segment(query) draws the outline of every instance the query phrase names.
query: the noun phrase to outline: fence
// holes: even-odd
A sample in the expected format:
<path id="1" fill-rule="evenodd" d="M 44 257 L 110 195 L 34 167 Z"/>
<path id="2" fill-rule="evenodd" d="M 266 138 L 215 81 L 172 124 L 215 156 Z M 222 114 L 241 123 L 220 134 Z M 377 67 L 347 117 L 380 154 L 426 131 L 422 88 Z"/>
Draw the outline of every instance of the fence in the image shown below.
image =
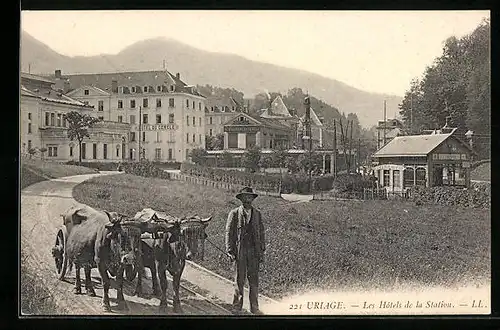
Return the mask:
<path id="1" fill-rule="evenodd" d="M 410 190 L 396 191 L 391 191 L 385 188 L 364 188 L 363 193 L 363 199 L 365 200 L 384 199 L 407 199 L 410 197 L 409 194 Z"/>
<path id="2" fill-rule="evenodd" d="M 362 193 L 358 192 L 341 193 L 337 194 L 332 192 L 320 192 L 322 193 L 317 193 L 313 195 L 313 200 L 320 200 L 318 201 L 325 200 L 346 201 L 362 201 L 363 197 Z"/>
<path id="3" fill-rule="evenodd" d="M 202 177 L 191 176 L 180 173 L 169 172 L 170 179 L 201 185 L 203 185 L 214 188 L 227 190 L 236 193 L 245 186 L 243 185 L 235 184 L 207 179 Z M 267 191 L 255 190 L 259 195 L 279 197 L 281 195 L 277 192 L 271 192 Z"/>

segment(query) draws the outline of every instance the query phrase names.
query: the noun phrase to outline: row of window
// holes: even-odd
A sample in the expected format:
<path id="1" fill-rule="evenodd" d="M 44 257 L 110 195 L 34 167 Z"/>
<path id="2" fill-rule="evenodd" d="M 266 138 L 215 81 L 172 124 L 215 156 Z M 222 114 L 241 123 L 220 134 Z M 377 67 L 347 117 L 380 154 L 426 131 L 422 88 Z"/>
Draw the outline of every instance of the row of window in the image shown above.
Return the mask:
<path id="1" fill-rule="evenodd" d="M 380 171 L 382 175 L 381 177 L 383 178 L 382 183 L 382 187 L 389 187 L 390 185 L 390 170 L 380 170 Z M 400 183 L 400 171 L 398 170 L 393 170 L 393 186 L 394 188 L 398 188 L 401 186 Z"/>
<path id="2" fill-rule="evenodd" d="M 155 148 L 155 160 L 163 160 L 163 156 L 162 149 L 160 148 Z M 174 160 L 173 150 L 174 149 L 170 148 L 168 150 L 167 160 Z M 131 159 L 135 159 L 134 154 L 135 150 L 131 148 L 130 150 L 129 148 L 129 158 Z M 147 158 L 146 155 L 147 150 L 144 147 L 142 150 L 142 157 Z"/>
<path id="3" fill-rule="evenodd" d="M 187 126 L 190 126 L 190 116 L 188 115 L 187 114 L 186 119 Z M 196 118 L 194 115 L 192 118 L 192 126 L 196 126 Z M 197 118 L 199 119 L 198 122 L 199 126 L 202 126 L 202 119 L 201 117 Z"/>
<path id="4" fill-rule="evenodd" d="M 208 118 L 208 124 L 211 125 L 218 124 L 222 124 L 231 118 L 232 118 L 233 115 L 222 116 L 218 116 L 208 115 L 207 113 L 206 117 Z M 216 119 L 219 118 L 219 120 Z"/>
<path id="5" fill-rule="evenodd" d="M 190 102 L 190 100 L 186 100 L 186 108 L 196 109 L 196 102 L 194 101 Z M 142 101 L 142 108 L 149 108 L 149 99 L 145 97 Z M 136 108 L 136 101 L 136 99 L 129 100 L 129 108 L 134 109 Z M 124 100 L 117 100 L 117 109 L 124 109 Z M 100 100 L 98 102 L 98 111 L 104 111 L 104 101 Z M 168 106 L 171 108 L 175 107 L 175 98 L 169 98 L 169 102 Z M 162 108 L 162 99 L 157 97 L 156 102 L 156 108 Z M 201 111 L 202 109 L 202 103 L 198 101 L 198 110 Z M 88 104 L 88 101 L 85 102 Z"/>
<path id="6" fill-rule="evenodd" d="M 213 106 L 210 108 L 210 112 L 214 112 L 215 108 L 217 108 L 221 111 L 219 112 L 229 112 L 230 110 L 231 109 L 227 106 L 216 107 Z M 235 112 L 236 111 L 236 107 L 232 105 L 231 112 Z"/>
<path id="7" fill-rule="evenodd" d="M 186 133 L 186 143 L 190 143 L 190 135 L 189 133 Z M 192 141 L 191 141 L 192 143 L 196 143 L 196 134 L 192 134 Z M 199 134 L 199 138 L 198 143 L 202 143 L 202 134 Z"/>
<path id="8" fill-rule="evenodd" d="M 176 132 L 172 131 L 170 132 L 169 133 L 169 139 L 166 141 L 170 143 L 175 143 L 175 133 Z M 156 134 L 156 138 L 154 142 L 158 142 L 158 143 L 163 141 L 162 138 L 162 133 L 161 131 L 157 131 Z M 135 142 L 136 140 L 136 132 L 129 132 L 129 141 L 131 142 Z M 150 142 L 146 140 L 146 132 L 140 132 L 142 133 L 142 137 L 141 141 L 144 142 Z"/>
<path id="9" fill-rule="evenodd" d="M 194 134 L 186 133 L 186 143 L 196 143 L 196 134 Z M 136 140 L 136 132 L 130 132 L 129 135 L 129 141 L 131 142 L 135 142 Z M 154 142 L 164 142 L 161 138 L 162 136 L 161 132 L 156 132 L 156 138 Z M 172 143 L 176 142 L 175 141 L 175 134 L 176 133 L 172 132 L 169 137 L 169 140 L 166 142 Z M 144 142 L 150 142 L 146 140 L 146 132 L 142 132 L 142 137 L 141 141 Z M 202 134 L 198 134 L 198 143 L 202 144 Z"/>
<path id="10" fill-rule="evenodd" d="M 86 143 L 82 143 L 82 149 L 81 156 L 82 154 L 82 159 L 87 159 L 87 147 L 86 149 L 87 144 Z M 93 143 L 92 146 L 92 159 L 97 159 L 97 143 Z M 103 159 L 108 159 L 108 146 L 107 144 L 103 144 Z M 116 157 L 120 157 L 120 147 L 118 144 L 116 147 Z M 70 147 L 70 156 L 73 156 L 73 147 Z"/>
<path id="11" fill-rule="evenodd" d="M 45 126 L 60 127 L 67 127 L 67 123 L 66 119 L 63 114 L 59 113 L 55 113 L 45 112 Z"/>
<path id="12" fill-rule="evenodd" d="M 120 86 L 119 88 L 119 92 L 123 94 L 138 93 L 153 93 L 155 92 L 155 88 L 152 86 L 130 86 L 132 87 L 124 86 Z M 156 85 L 156 92 L 166 92 L 167 90 L 167 86 L 163 85 L 158 85 L 157 87 Z M 174 85 L 170 85 L 170 89 L 169 87 L 170 92 L 173 92 L 175 88 Z M 89 95 L 90 93 L 88 89 L 84 89 L 84 95 Z"/>

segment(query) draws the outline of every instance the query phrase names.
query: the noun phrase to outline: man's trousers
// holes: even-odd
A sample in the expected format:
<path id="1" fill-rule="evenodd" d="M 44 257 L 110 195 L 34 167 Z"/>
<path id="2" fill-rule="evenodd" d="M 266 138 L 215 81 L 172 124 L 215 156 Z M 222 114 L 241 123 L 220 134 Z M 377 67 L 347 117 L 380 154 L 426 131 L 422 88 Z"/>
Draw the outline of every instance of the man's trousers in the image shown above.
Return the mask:
<path id="1" fill-rule="evenodd" d="M 243 305 L 244 285 L 248 277 L 249 284 L 249 300 L 252 313 L 253 312 L 259 310 L 258 301 L 258 282 L 259 262 L 254 247 L 247 243 L 248 244 L 243 244 L 235 263 L 235 292 L 233 302 L 234 307 L 239 310 L 241 310 Z"/>

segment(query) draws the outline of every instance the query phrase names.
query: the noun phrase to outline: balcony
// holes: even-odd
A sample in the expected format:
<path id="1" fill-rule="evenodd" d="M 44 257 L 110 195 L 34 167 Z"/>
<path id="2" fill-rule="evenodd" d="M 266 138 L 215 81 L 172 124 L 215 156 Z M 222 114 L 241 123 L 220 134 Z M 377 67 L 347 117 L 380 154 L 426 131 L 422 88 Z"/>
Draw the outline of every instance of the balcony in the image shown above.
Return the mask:
<path id="1" fill-rule="evenodd" d="M 61 139 L 67 138 L 67 128 L 63 127 L 43 127 L 45 128 L 40 127 L 39 129 L 41 133 L 41 137 L 42 139 L 47 138 L 63 138 Z"/>
<path id="2" fill-rule="evenodd" d="M 128 123 L 123 123 L 112 121 L 102 121 L 95 124 L 94 125 L 89 131 L 100 131 L 107 130 L 119 132 L 127 131 L 127 133 L 130 129 L 130 124 Z"/>

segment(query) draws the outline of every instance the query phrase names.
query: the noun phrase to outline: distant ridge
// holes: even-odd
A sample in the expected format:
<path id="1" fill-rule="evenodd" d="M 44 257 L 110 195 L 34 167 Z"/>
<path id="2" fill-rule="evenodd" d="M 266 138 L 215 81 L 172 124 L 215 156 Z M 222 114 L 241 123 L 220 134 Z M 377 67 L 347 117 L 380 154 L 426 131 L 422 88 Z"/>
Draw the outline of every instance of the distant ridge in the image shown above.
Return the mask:
<path id="1" fill-rule="evenodd" d="M 383 101 L 387 100 L 387 114 L 393 114 L 402 100 L 400 96 L 371 93 L 357 89 L 339 81 L 308 72 L 250 60 L 238 55 L 217 53 L 201 50 L 169 38 L 158 37 L 137 42 L 125 48 L 117 54 L 107 54 L 87 57 L 83 56 L 69 57 L 56 52 L 24 31 L 21 33 L 21 70 L 27 72 L 29 66 L 31 73 L 42 74 L 50 74 L 60 68 L 64 74 L 87 73 L 105 73 L 121 71 L 142 71 L 161 70 L 164 59 L 170 72 L 181 74 L 182 80 L 189 84 L 208 84 L 225 88 L 234 88 L 245 93 L 246 97 L 251 97 L 266 90 L 273 92 L 285 92 L 294 87 L 306 89 L 313 95 L 345 113 L 356 113 L 362 125 L 368 127 L 375 125 L 383 116 Z"/>

